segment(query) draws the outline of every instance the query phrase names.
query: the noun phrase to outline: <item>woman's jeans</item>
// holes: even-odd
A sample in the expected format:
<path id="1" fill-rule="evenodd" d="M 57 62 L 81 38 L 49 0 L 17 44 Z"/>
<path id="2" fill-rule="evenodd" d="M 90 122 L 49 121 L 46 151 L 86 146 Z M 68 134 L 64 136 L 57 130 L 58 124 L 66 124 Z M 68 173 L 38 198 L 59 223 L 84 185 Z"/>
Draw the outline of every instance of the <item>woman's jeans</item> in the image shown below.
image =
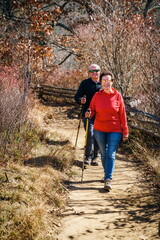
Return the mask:
<path id="1" fill-rule="evenodd" d="M 97 158 L 98 154 L 99 148 L 98 144 L 94 136 L 93 129 L 94 119 L 92 118 L 87 120 L 89 121 L 88 124 L 88 133 L 86 147 L 85 151 L 85 155 L 86 159 L 92 159 L 92 160 Z M 87 118 L 83 118 L 84 129 L 86 130 L 86 124 Z"/>
<path id="2" fill-rule="evenodd" d="M 114 173 L 115 161 L 115 157 L 117 148 L 120 141 L 122 137 L 122 133 L 116 132 L 102 132 L 95 130 L 94 131 L 94 135 L 98 143 L 100 149 L 102 165 L 104 169 L 104 179 L 112 179 L 113 171 Z"/>

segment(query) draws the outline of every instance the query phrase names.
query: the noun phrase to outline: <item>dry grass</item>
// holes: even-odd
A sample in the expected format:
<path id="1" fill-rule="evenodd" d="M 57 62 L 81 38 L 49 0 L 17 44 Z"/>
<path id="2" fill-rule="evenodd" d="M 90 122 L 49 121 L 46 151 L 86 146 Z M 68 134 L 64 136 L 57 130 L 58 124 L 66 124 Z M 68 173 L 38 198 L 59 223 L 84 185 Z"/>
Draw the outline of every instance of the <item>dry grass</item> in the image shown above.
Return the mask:
<path id="1" fill-rule="evenodd" d="M 0 195 L 1 201 L 1 212 L 0 216 L 1 226 L 1 239 L 3 240 L 10 239 L 8 240 L 23 239 L 50 239 L 49 236 L 53 238 L 55 229 L 53 226 L 58 224 L 58 221 L 56 219 L 59 215 L 60 211 L 63 207 L 63 199 L 65 196 L 65 190 L 60 184 L 60 180 L 59 176 L 54 169 L 50 167 L 42 168 L 35 168 L 25 167 L 18 165 L 9 165 L 5 171 L 7 174 L 9 181 L 5 181 L 3 168 L 0 174 L 1 180 L 1 191 Z"/>
<path id="2" fill-rule="evenodd" d="M 45 130 L 39 133 L 39 142 L 30 153 L 26 155 L 26 158 L 20 161 L 8 161 L 8 164 L 0 169 L 0 198 L 1 202 L 0 213 L 0 239 L 3 240 L 48 240 L 50 239 L 54 240 L 55 233 L 60 224 L 60 216 L 61 212 L 65 207 L 67 196 L 67 189 L 63 185 L 63 181 L 67 179 L 71 174 L 70 170 L 74 156 L 74 150 L 72 150 L 68 141 L 63 138 L 52 134 L 47 135 Z"/>
<path id="3" fill-rule="evenodd" d="M 152 151 L 146 147 L 142 146 L 144 145 L 139 143 L 140 142 L 135 142 L 133 150 L 133 154 L 139 159 L 140 159 L 144 162 L 148 164 L 151 169 L 152 167 L 154 171 L 159 175 L 160 173 L 160 157 L 159 153 L 155 153 L 155 151 Z"/>
<path id="4" fill-rule="evenodd" d="M 157 138 L 148 134 L 137 131 L 139 130 L 130 129 L 130 134 L 129 141 L 124 144 L 123 145 L 124 150 L 129 151 L 130 155 L 134 158 L 135 157 L 141 161 L 145 164 L 149 166 L 150 170 L 155 172 L 159 177 L 160 173 L 160 149 L 159 140 L 158 136 Z"/>

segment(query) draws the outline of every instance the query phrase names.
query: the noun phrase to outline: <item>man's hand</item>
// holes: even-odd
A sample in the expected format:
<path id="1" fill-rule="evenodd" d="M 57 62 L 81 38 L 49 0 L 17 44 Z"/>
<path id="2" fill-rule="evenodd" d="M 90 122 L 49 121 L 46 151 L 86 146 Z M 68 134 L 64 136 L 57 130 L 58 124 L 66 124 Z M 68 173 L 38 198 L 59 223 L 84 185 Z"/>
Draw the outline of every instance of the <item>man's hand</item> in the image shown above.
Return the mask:
<path id="1" fill-rule="evenodd" d="M 88 118 L 91 116 L 91 110 L 89 108 L 85 113 L 85 117 Z"/>
<path id="2" fill-rule="evenodd" d="M 86 102 L 86 96 L 84 95 L 81 99 L 81 104 L 85 104 Z"/>

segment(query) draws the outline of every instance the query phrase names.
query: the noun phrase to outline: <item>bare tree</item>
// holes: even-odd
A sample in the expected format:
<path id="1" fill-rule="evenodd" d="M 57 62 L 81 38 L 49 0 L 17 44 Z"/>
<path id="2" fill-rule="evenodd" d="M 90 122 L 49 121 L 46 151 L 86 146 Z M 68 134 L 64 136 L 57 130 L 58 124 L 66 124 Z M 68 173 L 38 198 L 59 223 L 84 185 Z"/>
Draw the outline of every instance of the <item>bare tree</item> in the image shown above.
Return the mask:
<path id="1" fill-rule="evenodd" d="M 135 15 L 127 14 L 127 10 L 124 8 L 118 13 L 111 7 L 104 10 L 101 6 L 97 7 L 94 13 L 94 20 L 89 25 L 85 26 L 81 24 L 75 30 L 77 34 L 75 38 L 75 44 L 80 61 L 87 65 L 93 62 L 96 62 L 100 64 L 104 70 L 107 69 L 111 70 L 114 74 L 116 79 L 115 84 L 116 88 L 118 88 L 124 96 L 131 96 L 136 98 L 140 98 L 141 108 L 155 114 L 159 114 L 159 100 L 158 95 L 160 71 L 159 70 L 159 57 L 160 47 L 159 40 L 160 38 L 159 31 L 154 24 L 153 18 L 144 19 L 142 15 L 137 14 Z"/>

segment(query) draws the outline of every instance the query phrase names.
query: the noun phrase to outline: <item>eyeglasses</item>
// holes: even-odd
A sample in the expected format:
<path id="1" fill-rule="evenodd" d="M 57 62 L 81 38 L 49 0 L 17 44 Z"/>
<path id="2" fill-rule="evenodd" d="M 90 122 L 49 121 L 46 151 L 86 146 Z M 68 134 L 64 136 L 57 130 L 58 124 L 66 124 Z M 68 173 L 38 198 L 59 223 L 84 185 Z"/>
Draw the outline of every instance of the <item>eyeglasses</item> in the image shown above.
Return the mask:
<path id="1" fill-rule="evenodd" d="M 96 70 L 89 70 L 90 73 L 99 72 L 101 70 L 98 69 L 94 69 Z"/>
<path id="2" fill-rule="evenodd" d="M 108 83 L 114 82 L 112 81 L 114 80 L 108 80 L 110 79 L 106 80 L 108 79 L 102 79 L 100 80 Z"/>

